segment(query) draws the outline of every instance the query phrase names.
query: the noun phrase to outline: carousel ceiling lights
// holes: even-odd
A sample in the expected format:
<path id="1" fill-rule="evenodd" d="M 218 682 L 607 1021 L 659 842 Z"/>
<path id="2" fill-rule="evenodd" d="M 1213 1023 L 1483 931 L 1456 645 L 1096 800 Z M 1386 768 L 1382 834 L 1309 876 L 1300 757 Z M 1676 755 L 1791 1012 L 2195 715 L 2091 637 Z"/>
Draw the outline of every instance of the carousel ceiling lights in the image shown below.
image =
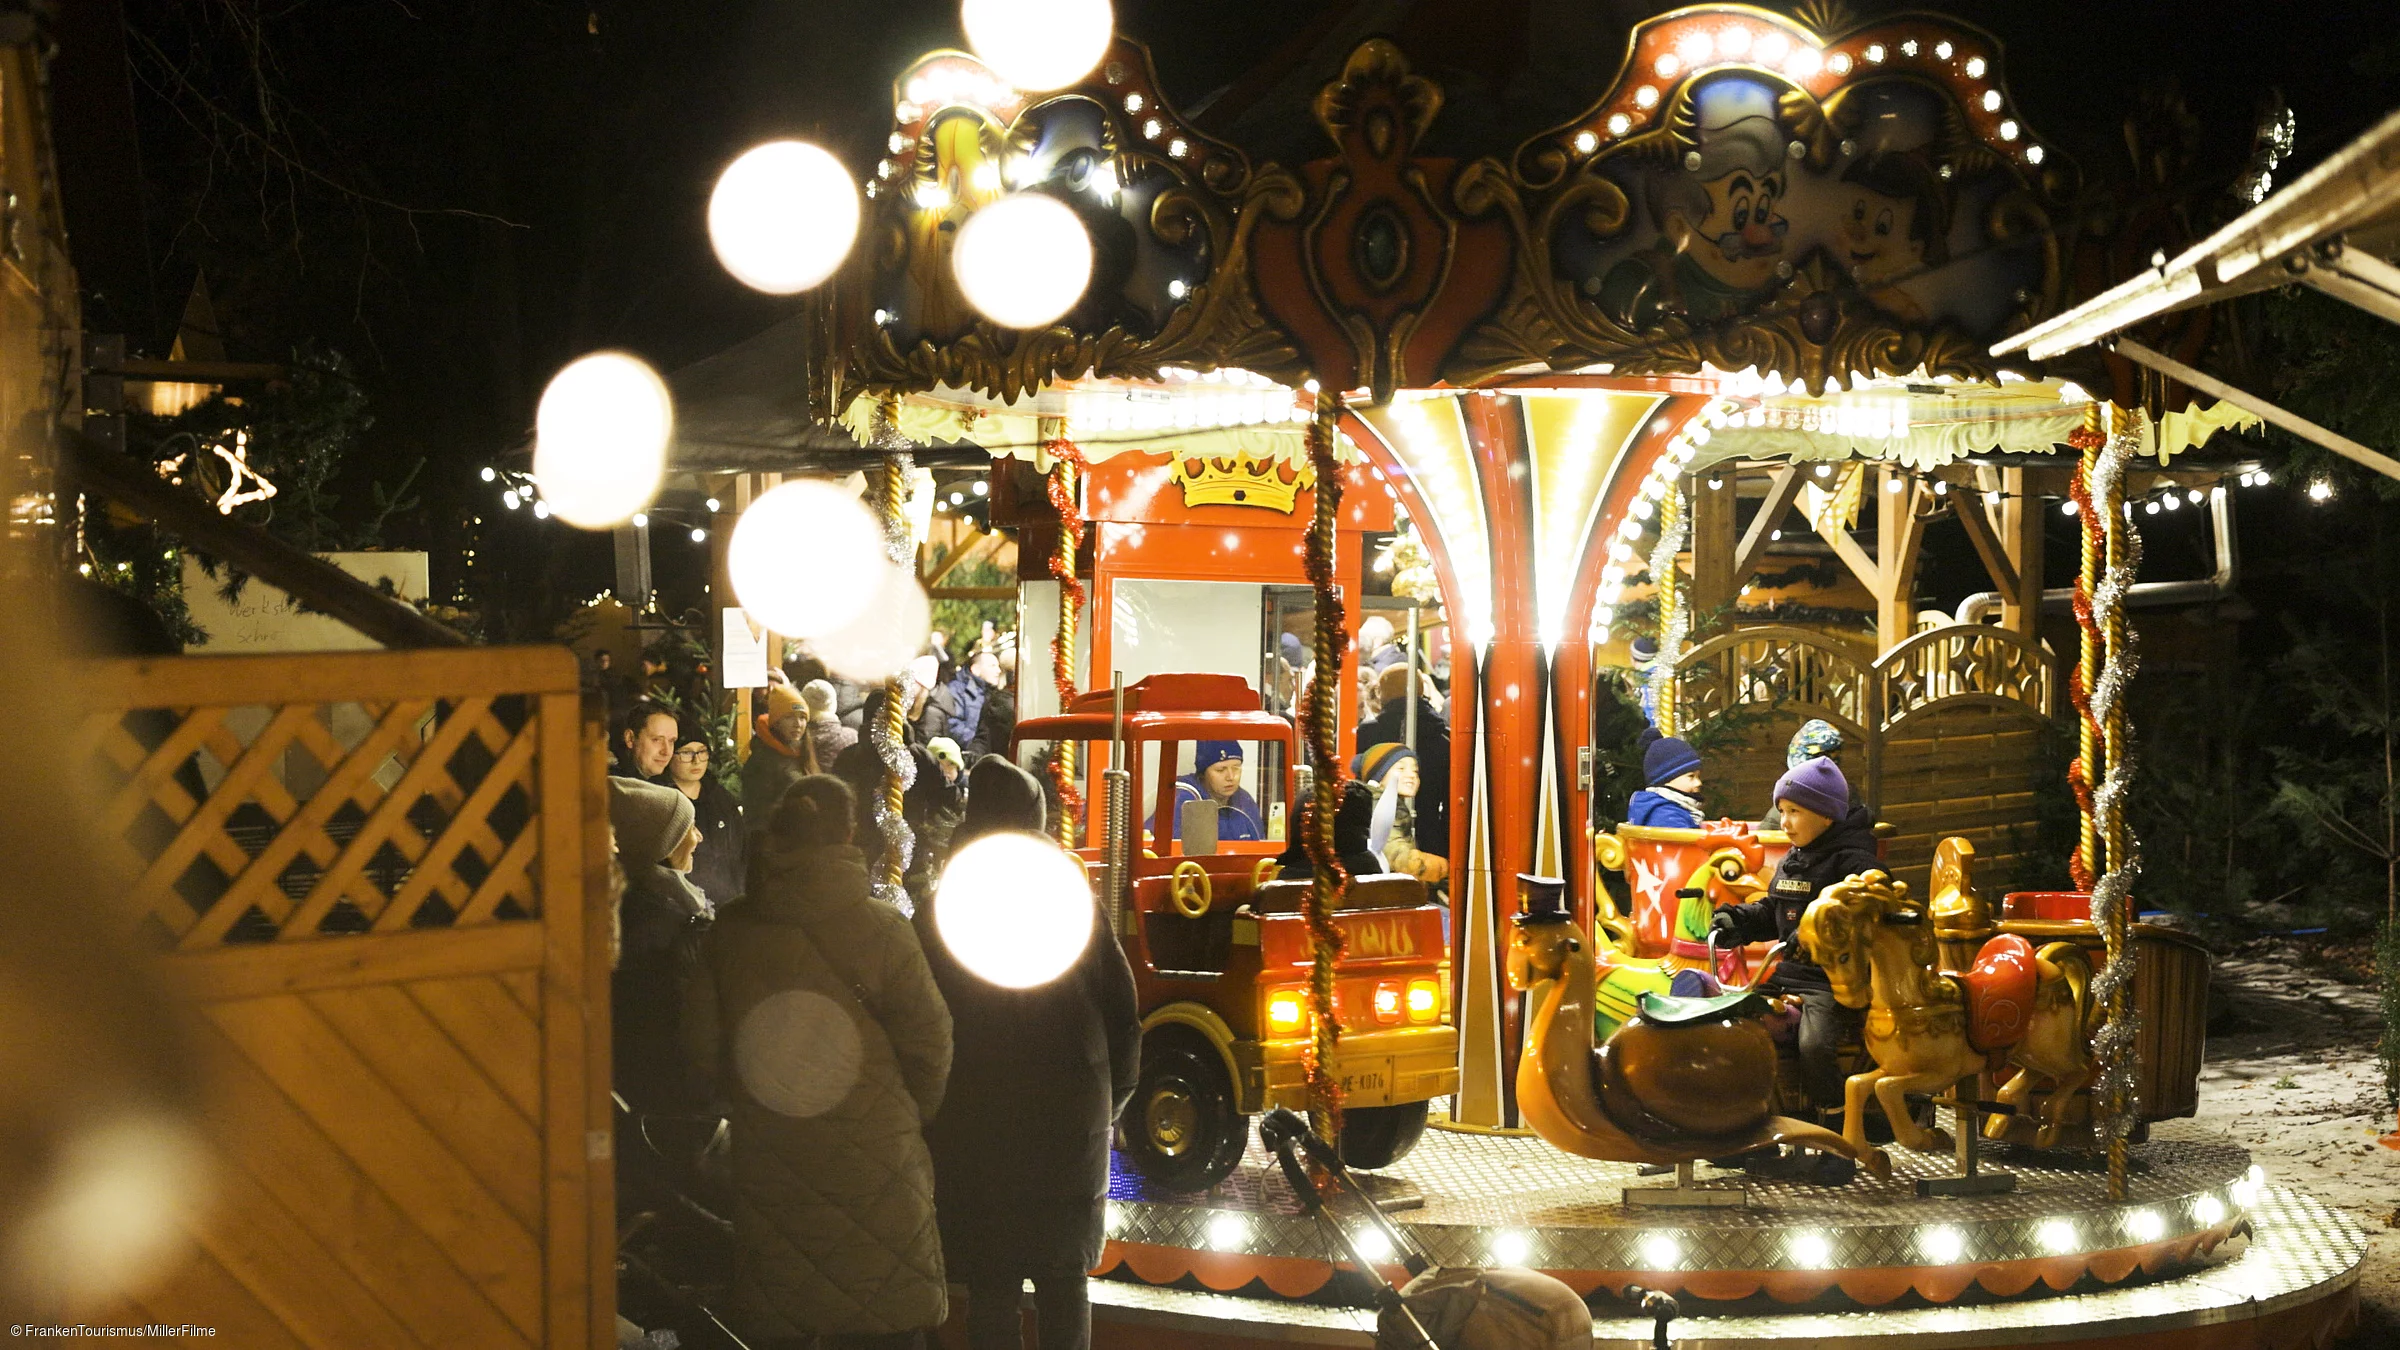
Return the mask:
<path id="1" fill-rule="evenodd" d="M 1043 327 L 1061 317 L 1080 300 L 1090 280 L 1093 257 L 1090 237 L 1071 208 L 1049 196 L 1022 192 L 996 201 L 975 212 L 958 230 L 953 251 L 953 272 L 961 293 L 984 317 L 1005 328 L 1027 329 Z"/>
<path id="2" fill-rule="evenodd" d="M 721 174 L 709 200 L 708 229 L 717 258 L 730 274 L 755 290 L 778 295 L 794 294 L 821 284 L 843 263 L 857 235 L 861 208 L 857 189 L 840 163 L 824 149 L 801 141 L 779 140 L 756 146 L 733 161 Z"/>
<path id="3" fill-rule="evenodd" d="M 670 395 L 663 380 L 641 359 L 619 352 L 599 352 L 572 361 L 552 378 L 538 405 L 533 470 L 550 510 L 569 523 L 587 529 L 612 528 L 634 515 L 655 496 L 663 476 L 674 421 Z"/>
<path id="4" fill-rule="evenodd" d="M 963 0 L 961 19 L 973 51 L 1004 79 L 1023 91 L 1056 90 L 1078 82 L 1098 64 L 1113 36 L 1113 13 L 1109 0 Z"/>

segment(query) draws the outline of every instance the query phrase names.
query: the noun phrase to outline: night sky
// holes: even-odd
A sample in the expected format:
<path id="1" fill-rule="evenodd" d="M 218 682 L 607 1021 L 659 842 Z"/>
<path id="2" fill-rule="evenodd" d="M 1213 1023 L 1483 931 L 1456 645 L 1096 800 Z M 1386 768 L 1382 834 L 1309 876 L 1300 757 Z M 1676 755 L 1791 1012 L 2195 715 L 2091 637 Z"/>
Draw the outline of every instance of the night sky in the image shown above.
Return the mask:
<path id="1" fill-rule="evenodd" d="M 425 457 L 426 511 L 392 542 L 434 550 L 438 592 L 461 514 L 497 507 L 475 471 L 524 439 L 543 381 L 567 358 L 598 347 L 628 347 L 668 370 L 771 326 L 790 305 L 744 291 L 713 263 L 701 220 L 720 166 L 755 140 L 790 133 L 820 138 L 863 172 L 888 131 L 890 78 L 918 51 L 961 44 L 954 5 L 943 0 L 602 0 L 599 4 L 485 0 L 75 0 L 60 15 L 55 134 L 89 330 L 125 332 L 134 351 L 164 355 L 196 272 L 205 271 L 233 359 L 281 360 L 303 345 L 339 350 L 360 374 L 376 417 L 353 480 Z M 2299 116 L 2300 168 L 2400 101 L 2391 3 L 2237 4 L 2141 0 L 1958 0 L 1949 10 L 1996 33 L 2029 128 L 2103 178 L 2123 174 L 2122 120 L 2146 89 L 2179 89 L 2197 120 L 2199 157 L 2177 174 L 2204 213 L 2245 156 L 2260 95 L 2279 86 Z M 1494 153 L 1592 98 L 1615 70 L 1628 24 L 1671 6 L 1551 0 L 1389 0 L 1371 8 L 1450 95 L 1436 134 Z M 1170 95 L 1188 108 L 1234 85 L 1228 104 L 1256 92 L 1246 73 L 1306 62 L 1312 34 L 1353 7 L 1314 0 L 1119 0 L 1120 27 L 1151 44 Z M 514 516 L 486 548 L 520 595 L 587 595 L 607 578 L 605 541 Z M 1281 144 L 1305 151 L 1317 133 L 1296 104 L 1278 120 L 1273 94 L 1248 116 L 1282 125 Z M 2372 41 L 2379 69 L 2354 69 Z"/>

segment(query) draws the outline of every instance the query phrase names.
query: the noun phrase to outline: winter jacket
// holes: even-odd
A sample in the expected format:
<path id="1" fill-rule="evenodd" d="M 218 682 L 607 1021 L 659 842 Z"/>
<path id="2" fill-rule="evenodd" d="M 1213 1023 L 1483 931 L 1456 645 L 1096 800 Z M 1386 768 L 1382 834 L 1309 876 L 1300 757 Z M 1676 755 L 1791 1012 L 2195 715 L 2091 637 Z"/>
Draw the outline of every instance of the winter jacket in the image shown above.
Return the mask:
<path id="1" fill-rule="evenodd" d="M 1055 982 L 1029 990 L 1003 989 L 966 970 L 933 934 L 939 893 L 916 916 L 933 972 L 951 1011 L 958 1042 L 943 1110 L 926 1133 L 935 1165 L 939 1226 L 951 1279 L 1080 1274 L 1098 1265 L 1104 1236 L 1103 1217 L 1113 1120 L 1134 1092 L 1140 1060 L 1140 1030 L 1132 972 L 1105 917 L 1095 905 L 1089 943 L 1079 961 Z M 971 772 L 968 813 L 956 836 L 961 845 L 996 829 L 1041 832 L 1044 818 L 1042 786 L 1029 774 L 997 756 L 980 759 Z"/>
<path id="2" fill-rule="evenodd" d="M 957 697 L 953 685 L 941 684 L 928 689 L 914 721 L 916 743 L 921 744 L 936 737 L 951 735 L 951 726 L 958 713 Z"/>
<path id="3" fill-rule="evenodd" d="M 806 766 L 803 760 L 775 738 L 766 720 L 761 718 L 753 736 L 749 755 L 740 769 L 741 805 L 746 818 L 763 824 L 785 792 L 804 775 Z M 748 843 L 754 851 L 758 840 L 749 838 Z M 831 759 L 820 759 L 819 764 L 829 764 Z"/>
<path id="4" fill-rule="evenodd" d="M 841 752 L 859 741 L 860 732 L 843 724 L 831 715 L 811 720 L 807 733 L 813 738 L 819 772 L 830 772 L 830 767 Z"/>
<path id="5" fill-rule="evenodd" d="M 992 688 L 965 667 L 960 667 L 946 686 L 954 705 L 946 729 L 942 732 L 963 748 L 973 739 L 980 724 L 982 712 Z"/>
<path id="6" fill-rule="evenodd" d="M 613 778 L 609 780 L 611 821 L 626 882 L 619 904 L 620 955 L 611 977 L 612 1067 L 614 1085 L 638 1111 L 678 1109 L 686 1105 L 676 1051 L 677 1012 L 691 967 L 691 955 L 706 929 L 711 905 L 681 874 L 662 864 L 694 822 L 694 805 L 677 790 L 637 779 Z"/>
<path id="7" fill-rule="evenodd" d="M 1648 788 L 1634 794 L 1628 805 L 1626 823 L 1639 827 L 1689 829 L 1698 828 L 1702 822 L 1702 815 L 1689 797 L 1670 789 Z"/>
<path id="8" fill-rule="evenodd" d="M 1012 692 L 1004 687 L 987 687 L 986 697 L 973 738 L 960 742 L 962 752 L 970 767 L 981 755 L 990 754 L 1012 758 L 1012 744 L 1018 718 L 1016 701 Z"/>
<path id="9" fill-rule="evenodd" d="M 732 1299 L 737 1318 L 758 1340 L 833 1334 L 891 1334 L 939 1325 L 946 1316 L 945 1277 L 933 1207 L 933 1175 L 921 1128 L 939 1110 L 952 1056 L 951 1021 L 908 920 L 871 896 L 863 858 L 850 846 L 792 849 L 769 839 L 752 892 L 709 934 L 701 978 L 692 980 L 685 1006 L 684 1047 L 694 1073 L 730 1105 L 736 1258 Z"/>
<path id="10" fill-rule="evenodd" d="M 694 854 L 689 880 L 707 898 L 712 907 L 721 907 L 741 897 L 747 868 L 743 811 L 731 792 L 712 774 L 704 777 L 696 804 L 696 823 L 703 837 Z"/>
<path id="11" fill-rule="evenodd" d="M 1851 876 L 1881 867 L 1873 832 L 1873 814 L 1862 805 L 1830 827 L 1810 845 L 1789 849 L 1760 900 L 1718 909 L 1711 926 L 1740 944 L 1778 939 L 1790 944 L 1765 987 L 1780 993 L 1831 987 L 1827 975 L 1794 940 L 1804 911 L 1828 887 Z"/>
<path id="12" fill-rule="evenodd" d="M 1420 787 L 1414 802 L 1416 840 L 1427 850 L 1446 857 L 1452 852 L 1449 813 L 1451 785 L 1448 725 L 1427 699 L 1419 697 L 1417 713 L 1417 741 L 1412 748 L 1419 763 Z M 1378 744 L 1406 742 L 1406 708 L 1404 700 L 1394 699 L 1358 730 L 1357 749 L 1362 752 Z"/>

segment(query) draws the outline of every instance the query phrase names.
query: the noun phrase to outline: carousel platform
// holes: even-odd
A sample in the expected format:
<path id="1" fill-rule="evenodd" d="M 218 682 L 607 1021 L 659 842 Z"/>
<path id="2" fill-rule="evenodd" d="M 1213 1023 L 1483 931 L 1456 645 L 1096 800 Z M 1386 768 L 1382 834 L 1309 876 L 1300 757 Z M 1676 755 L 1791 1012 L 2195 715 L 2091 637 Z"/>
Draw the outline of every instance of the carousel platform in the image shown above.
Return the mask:
<path id="1" fill-rule="evenodd" d="M 1612 1297 L 1630 1283 L 1677 1293 L 1686 1312 L 1671 1334 L 1679 1347 L 2023 1345 L 2321 1347 L 2353 1319 L 2364 1235 L 2329 1206 L 2259 1178 L 2243 1149 L 2195 1138 L 2158 1138 L 2135 1148 L 2129 1200 L 2109 1202 L 2104 1177 L 2069 1158 L 1990 1149 L 1985 1167 L 2017 1177 L 2015 1191 L 1987 1196 L 1919 1197 L 1915 1180 L 1952 1174 L 1951 1159 L 1893 1149 L 1894 1177 L 1833 1187 L 1756 1180 L 1702 1166 L 1700 1185 L 1743 1195 L 1741 1206 L 1661 1210 L 1624 1204 L 1625 1190 L 1673 1182 L 1624 1165 L 1572 1158 L 1535 1139 L 1435 1131 L 1382 1177 L 1399 1206 L 1393 1215 L 1442 1264 L 1523 1265 L 1553 1274 L 1592 1300 L 1598 1345 L 1651 1345 L 1651 1326 Z M 1229 1180 L 1205 1195 L 1160 1195 L 1126 1172 L 1113 1177 L 1103 1279 L 1094 1283 L 1096 1344 L 1156 1347 L 1374 1343 L 1362 1280 L 1327 1263 L 1328 1243 L 1256 1144 Z"/>

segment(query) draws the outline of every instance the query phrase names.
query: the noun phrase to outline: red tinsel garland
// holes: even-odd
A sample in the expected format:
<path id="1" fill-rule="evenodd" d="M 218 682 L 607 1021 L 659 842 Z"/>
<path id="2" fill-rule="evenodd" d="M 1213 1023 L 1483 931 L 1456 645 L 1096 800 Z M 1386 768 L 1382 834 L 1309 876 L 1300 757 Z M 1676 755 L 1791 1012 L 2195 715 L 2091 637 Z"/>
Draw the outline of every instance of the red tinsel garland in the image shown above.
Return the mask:
<path id="1" fill-rule="evenodd" d="M 1315 676 L 1310 683 L 1301 718 L 1313 765 L 1314 808 L 1303 820 L 1302 842 L 1315 872 L 1305 915 L 1312 951 L 1310 994 L 1314 1033 L 1306 1071 L 1314 1129 L 1328 1141 L 1338 1138 L 1342 1116 L 1342 1087 L 1332 1071 L 1340 1033 L 1335 1006 L 1335 972 L 1346 943 L 1333 917 L 1349 881 L 1333 836 L 1344 775 L 1337 734 L 1340 673 L 1349 642 L 1343 596 L 1336 575 L 1337 530 L 1342 484 L 1334 450 L 1334 426 L 1341 405 L 1337 395 L 1321 392 L 1306 438 L 1314 478 L 1315 508 L 1305 539 L 1305 569 L 1315 595 Z"/>
<path id="2" fill-rule="evenodd" d="M 1044 441 L 1041 448 L 1053 463 L 1045 478 L 1046 494 L 1058 520 L 1059 537 L 1046 568 L 1061 589 L 1062 615 L 1068 605 L 1080 616 L 1087 596 L 1075 572 L 1085 526 L 1074 494 L 1074 483 L 1088 465 L 1077 445 L 1062 436 Z M 1066 625 L 1062 625 L 1052 642 L 1053 680 L 1062 713 L 1071 705 L 1078 693 Z M 1063 759 L 1052 757 L 1050 774 L 1059 794 L 1062 814 L 1071 821 L 1081 818 L 1083 799 Z"/>

